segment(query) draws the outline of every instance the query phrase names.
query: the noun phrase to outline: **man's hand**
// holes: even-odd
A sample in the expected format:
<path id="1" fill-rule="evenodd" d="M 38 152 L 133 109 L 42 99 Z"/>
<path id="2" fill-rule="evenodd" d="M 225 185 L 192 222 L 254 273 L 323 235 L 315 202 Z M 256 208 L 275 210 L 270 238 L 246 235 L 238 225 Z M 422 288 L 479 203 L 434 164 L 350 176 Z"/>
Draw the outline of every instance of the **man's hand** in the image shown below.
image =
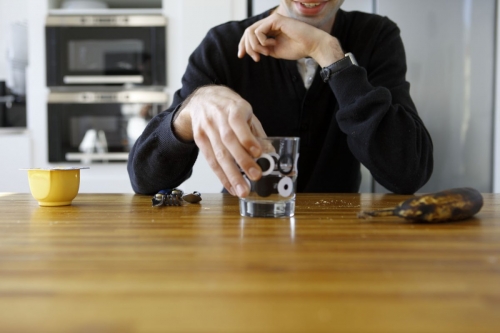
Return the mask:
<path id="1" fill-rule="evenodd" d="M 245 30 L 245 32 L 239 43 L 238 57 L 242 59 L 246 53 L 257 63 L 260 59 L 260 55 L 271 56 L 278 59 L 297 60 L 306 57 L 311 57 L 317 61 L 321 67 L 327 66 L 338 60 L 344 58 L 344 53 L 337 39 L 324 31 L 303 22 L 274 13 L 266 18 L 257 22 Z"/>
<path id="2" fill-rule="evenodd" d="M 253 159 L 261 155 L 261 147 L 256 137 L 267 137 L 260 122 L 255 116 L 249 103 L 236 93 L 227 87 L 213 85 L 200 88 L 193 93 L 185 103 L 174 122 L 174 130 L 181 139 L 188 141 L 194 140 L 212 169 L 224 186 L 231 194 L 246 197 L 250 191 L 248 185 L 242 176 L 239 167 L 243 170 L 250 179 L 257 180 L 261 177 L 261 169 Z"/>

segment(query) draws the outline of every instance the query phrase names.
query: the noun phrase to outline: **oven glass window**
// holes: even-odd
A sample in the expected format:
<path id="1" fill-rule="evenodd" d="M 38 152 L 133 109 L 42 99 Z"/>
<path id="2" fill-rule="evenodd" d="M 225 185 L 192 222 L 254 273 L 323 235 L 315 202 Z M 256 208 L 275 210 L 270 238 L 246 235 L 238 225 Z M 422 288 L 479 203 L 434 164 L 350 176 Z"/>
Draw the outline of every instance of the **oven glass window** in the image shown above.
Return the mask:
<path id="1" fill-rule="evenodd" d="M 146 60 L 145 53 L 145 46 L 143 41 L 131 39 L 124 39 L 122 40 L 76 40 L 68 42 L 68 58 L 69 70 L 75 72 L 99 72 L 111 74 L 132 73 L 140 73 Z"/>
<path id="2" fill-rule="evenodd" d="M 116 117 L 102 116 L 98 117 L 84 116 L 70 119 L 71 127 L 70 145 L 73 147 L 78 147 L 82 149 L 88 148 L 92 150 L 100 145 L 103 147 L 120 147 L 127 142 L 125 136 L 124 138 L 120 119 Z M 99 134 L 99 137 L 92 137 L 91 142 L 88 135 L 95 134 Z M 98 142 L 94 140 L 101 140 Z"/>
<path id="3" fill-rule="evenodd" d="M 86 152 L 94 152 L 100 150 L 96 148 L 103 147 L 101 152 L 116 151 L 129 151 L 146 126 L 148 121 L 152 118 L 153 107 L 150 103 L 145 105 L 139 104 L 124 104 L 122 105 L 116 105 L 105 112 L 88 114 L 79 113 L 69 117 L 69 143 L 71 148 Z"/>
<path id="4" fill-rule="evenodd" d="M 76 27 L 57 26 L 46 28 L 46 37 L 47 85 L 51 87 L 55 86 L 104 85 L 129 85 L 162 86 L 166 85 L 166 68 L 165 27 Z"/>
<path id="5" fill-rule="evenodd" d="M 55 162 L 66 161 L 66 153 L 90 154 L 103 153 L 128 153 L 136 141 L 142 133 L 151 119 L 165 108 L 165 104 L 117 103 L 93 104 L 78 103 L 74 104 L 49 104 L 49 162 Z"/>

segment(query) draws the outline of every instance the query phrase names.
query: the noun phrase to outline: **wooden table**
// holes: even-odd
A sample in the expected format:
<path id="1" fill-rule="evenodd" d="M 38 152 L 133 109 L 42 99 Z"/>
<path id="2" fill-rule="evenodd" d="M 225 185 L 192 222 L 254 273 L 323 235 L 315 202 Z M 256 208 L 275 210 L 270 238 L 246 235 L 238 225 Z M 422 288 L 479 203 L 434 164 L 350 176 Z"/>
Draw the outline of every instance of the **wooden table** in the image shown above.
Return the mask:
<path id="1" fill-rule="evenodd" d="M 394 206 L 407 196 L 361 194 L 298 195 L 296 217 L 289 219 L 240 218 L 236 198 L 220 194 L 204 194 L 200 205 L 191 204 L 180 207 L 151 207 L 151 197 L 114 194 L 80 194 L 70 207 L 39 207 L 30 194 L 0 194 L 0 332 L 353 332 L 500 332 L 500 194 L 484 194 L 485 205 L 476 218 L 461 222 L 431 225 L 410 223 L 398 218 L 356 219 L 358 210 Z"/>

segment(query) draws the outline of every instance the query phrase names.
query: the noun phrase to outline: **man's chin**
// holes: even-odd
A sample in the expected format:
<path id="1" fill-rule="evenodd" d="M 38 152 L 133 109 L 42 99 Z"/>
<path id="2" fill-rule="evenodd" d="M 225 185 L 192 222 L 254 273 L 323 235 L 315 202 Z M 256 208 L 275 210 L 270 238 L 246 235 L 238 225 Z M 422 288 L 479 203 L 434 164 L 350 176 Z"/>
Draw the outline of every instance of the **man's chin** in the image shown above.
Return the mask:
<path id="1" fill-rule="evenodd" d="M 294 17 L 293 18 L 300 21 L 308 24 L 317 28 L 319 28 L 321 29 L 327 21 L 327 19 L 323 17 L 322 18 L 309 16 L 298 15 L 294 15 Z"/>
<path id="2" fill-rule="evenodd" d="M 315 27 L 320 29 L 324 29 L 326 25 L 333 23 L 334 19 L 336 13 L 332 15 L 323 13 L 323 12 L 317 15 L 311 16 L 306 16 L 293 10 L 294 9 L 288 8 L 278 7 L 278 13 L 308 24 Z"/>

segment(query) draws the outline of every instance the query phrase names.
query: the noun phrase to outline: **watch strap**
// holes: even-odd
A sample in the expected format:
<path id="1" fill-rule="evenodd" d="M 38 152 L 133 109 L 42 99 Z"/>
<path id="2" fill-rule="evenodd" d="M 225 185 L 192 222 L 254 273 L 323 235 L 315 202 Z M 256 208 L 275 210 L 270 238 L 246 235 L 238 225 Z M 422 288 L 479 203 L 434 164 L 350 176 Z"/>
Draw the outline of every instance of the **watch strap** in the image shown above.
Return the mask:
<path id="1" fill-rule="evenodd" d="M 330 78 L 330 77 L 344 69 L 352 65 L 357 65 L 357 63 L 355 59 L 353 54 L 349 52 L 349 53 L 345 54 L 345 57 L 339 60 L 328 66 L 321 69 L 320 74 L 324 82 L 327 82 Z"/>

